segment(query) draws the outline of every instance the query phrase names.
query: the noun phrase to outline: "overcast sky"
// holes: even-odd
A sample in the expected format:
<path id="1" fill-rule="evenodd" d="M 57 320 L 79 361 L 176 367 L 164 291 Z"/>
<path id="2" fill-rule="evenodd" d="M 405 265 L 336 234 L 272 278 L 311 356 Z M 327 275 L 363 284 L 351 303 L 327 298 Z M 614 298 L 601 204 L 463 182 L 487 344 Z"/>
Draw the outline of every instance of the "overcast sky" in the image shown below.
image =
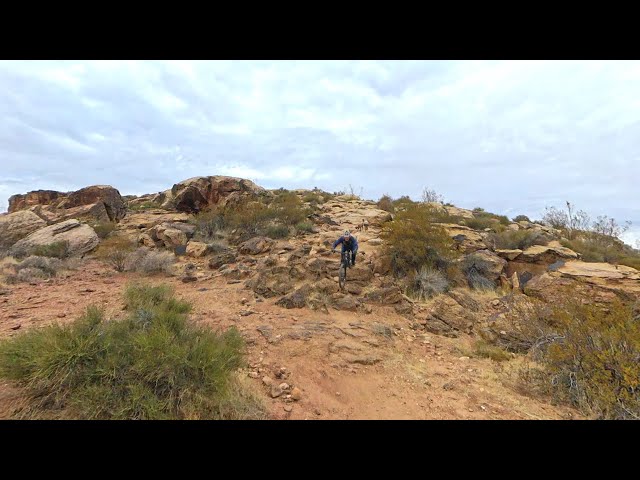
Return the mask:
<path id="1" fill-rule="evenodd" d="M 520 213 L 539 219 L 546 206 L 562 206 L 567 199 L 594 216 L 604 214 L 633 222 L 634 235 L 640 236 L 640 61 L 73 61 L 0 61 L 0 211 L 6 211 L 9 195 L 40 189 L 68 191 L 95 184 L 111 184 L 124 195 L 162 191 L 188 177 L 219 174 L 246 177 L 267 188 L 321 188 L 332 191 L 349 189 L 375 200 L 385 193 L 417 199 L 424 187 L 433 188 L 455 205 L 468 208 L 479 207 L 512 217 Z"/>

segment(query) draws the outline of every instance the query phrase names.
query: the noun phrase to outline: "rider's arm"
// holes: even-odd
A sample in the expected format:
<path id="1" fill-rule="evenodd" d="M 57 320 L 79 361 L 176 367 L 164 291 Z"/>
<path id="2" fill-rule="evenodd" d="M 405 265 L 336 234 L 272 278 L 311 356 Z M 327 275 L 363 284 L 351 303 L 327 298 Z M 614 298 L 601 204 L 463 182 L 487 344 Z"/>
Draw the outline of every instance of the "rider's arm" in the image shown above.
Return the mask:
<path id="1" fill-rule="evenodd" d="M 341 244 L 344 240 L 344 237 L 342 236 L 334 242 L 332 246 L 332 249 L 335 249 L 337 245 Z"/>

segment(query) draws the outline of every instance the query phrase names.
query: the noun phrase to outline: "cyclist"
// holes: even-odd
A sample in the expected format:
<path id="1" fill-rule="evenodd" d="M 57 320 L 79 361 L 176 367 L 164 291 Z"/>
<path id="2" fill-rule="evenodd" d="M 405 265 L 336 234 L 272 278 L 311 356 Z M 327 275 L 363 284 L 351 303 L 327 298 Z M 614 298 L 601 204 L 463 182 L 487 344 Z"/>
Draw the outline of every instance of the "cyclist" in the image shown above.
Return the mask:
<path id="1" fill-rule="evenodd" d="M 337 245 L 342 244 L 341 253 L 347 251 L 351 251 L 351 266 L 354 266 L 356 261 L 356 255 L 358 248 L 358 242 L 356 238 L 350 234 L 349 230 L 345 230 L 343 235 L 334 242 L 332 246 L 332 252 L 335 252 Z"/>

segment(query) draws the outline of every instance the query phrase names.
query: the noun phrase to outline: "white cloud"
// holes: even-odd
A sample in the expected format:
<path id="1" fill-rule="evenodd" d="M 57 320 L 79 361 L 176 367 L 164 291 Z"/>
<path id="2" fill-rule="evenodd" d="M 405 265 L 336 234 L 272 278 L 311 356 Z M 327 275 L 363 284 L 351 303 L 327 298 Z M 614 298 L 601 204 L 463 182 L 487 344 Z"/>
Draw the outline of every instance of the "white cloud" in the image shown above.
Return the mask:
<path id="1" fill-rule="evenodd" d="M 594 214 L 605 213 L 621 220 L 640 219 L 636 179 L 640 177 L 637 142 L 640 131 L 640 61 L 211 61 L 0 61 L 0 209 L 9 195 L 37 188 L 76 187 L 109 182 L 124 192 L 158 191 L 194 175 L 225 174 L 249 178 L 271 187 L 319 187 L 337 191 L 350 183 L 374 198 L 384 193 L 419 195 L 426 183 L 460 206 L 483 206 L 498 213 L 513 212 L 536 216 L 547 206 L 569 200 Z M 7 178 L 24 180 L 23 184 L 10 182 Z"/>

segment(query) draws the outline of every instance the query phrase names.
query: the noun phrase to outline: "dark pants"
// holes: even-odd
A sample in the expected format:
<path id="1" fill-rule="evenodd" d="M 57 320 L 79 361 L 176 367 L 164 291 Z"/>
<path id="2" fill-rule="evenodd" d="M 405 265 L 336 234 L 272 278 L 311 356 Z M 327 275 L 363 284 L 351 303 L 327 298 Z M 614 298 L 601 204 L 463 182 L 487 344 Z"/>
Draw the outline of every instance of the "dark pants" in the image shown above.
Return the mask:
<path id="1" fill-rule="evenodd" d="M 357 251 L 358 250 L 354 251 L 349 249 L 345 249 L 341 251 L 344 253 L 345 251 L 351 253 L 351 263 L 352 265 L 355 264 Z"/>

